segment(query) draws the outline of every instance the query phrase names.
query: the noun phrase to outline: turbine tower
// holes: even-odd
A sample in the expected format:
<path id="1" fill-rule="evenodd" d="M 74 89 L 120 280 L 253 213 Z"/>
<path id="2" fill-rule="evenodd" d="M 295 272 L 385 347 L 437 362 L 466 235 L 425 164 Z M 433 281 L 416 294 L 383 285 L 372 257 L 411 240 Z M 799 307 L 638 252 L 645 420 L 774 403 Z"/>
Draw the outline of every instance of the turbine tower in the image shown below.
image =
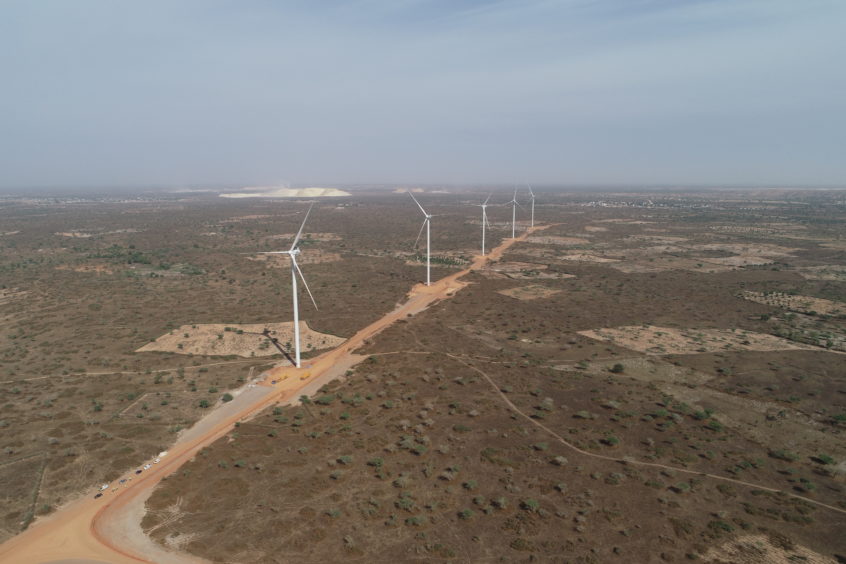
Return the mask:
<path id="1" fill-rule="evenodd" d="M 515 188 L 513 199 L 508 203 L 512 204 L 512 240 L 516 235 L 516 208 L 519 204 L 516 200 L 517 191 Z"/>
<path id="2" fill-rule="evenodd" d="M 481 204 L 477 205 L 477 206 L 481 207 L 482 211 L 482 256 L 486 256 L 486 247 L 485 245 L 486 227 L 490 225 L 487 218 L 486 209 L 491 196 L 489 195 L 487 199 Z"/>
<path id="3" fill-rule="evenodd" d="M 535 200 L 535 196 L 532 190 L 530 185 L 527 185 L 531 196 L 531 218 L 530 227 L 533 228 L 534 224 L 534 214 Z"/>
<path id="4" fill-rule="evenodd" d="M 301 367 L 300 333 L 299 324 L 297 277 L 298 274 L 316 310 L 318 308 L 300 268 L 297 263 L 296 256 L 301 253 L 298 245 L 302 232 L 314 203 L 309 208 L 302 224 L 292 244 L 291 248 L 287 251 L 281 251 L 263 252 L 259 254 L 288 254 L 291 262 L 292 291 L 293 299 L 294 327 L 295 359 L 295 364 L 297 368 Z"/>
<path id="5" fill-rule="evenodd" d="M 424 216 L 424 221 L 415 243 L 415 248 L 421 236 L 424 228 L 426 229 L 427 243 L 426 270 L 426 285 L 430 287 L 430 220 L 432 215 L 427 213 L 411 192 L 409 190 L 409 194 L 420 209 Z"/>

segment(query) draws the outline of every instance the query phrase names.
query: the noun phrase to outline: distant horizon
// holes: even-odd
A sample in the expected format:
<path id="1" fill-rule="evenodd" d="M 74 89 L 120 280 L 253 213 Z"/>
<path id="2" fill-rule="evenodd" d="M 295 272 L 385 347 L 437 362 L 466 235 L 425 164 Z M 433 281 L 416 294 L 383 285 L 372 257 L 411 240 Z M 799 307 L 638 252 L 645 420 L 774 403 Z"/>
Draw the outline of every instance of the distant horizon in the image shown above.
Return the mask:
<path id="1" fill-rule="evenodd" d="M 756 191 L 846 191 L 846 184 L 819 185 L 755 184 L 609 184 L 526 184 L 518 185 L 498 183 L 416 183 L 404 182 L 399 183 L 343 183 L 287 184 L 286 187 L 299 189 L 312 188 L 336 188 L 350 191 L 354 196 L 356 191 L 385 191 L 406 188 L 417 188 L 429 191 L 442 190 L 458 192 L 478 190 L 508 191 L 513 190 L 526 191 L 528 185 L 537 192 L 675 192 Z M 252 188 L 249 184 L 215 185 L 176 186 L 161 185 L 89 186 L 35 186 L 15 188 L 0 188 L 0 197 L 110 195 L 120 196 L 154 194 L 196 194 L 230 192 Z M 281 198 L 272 196 L 266 198 Z"/>

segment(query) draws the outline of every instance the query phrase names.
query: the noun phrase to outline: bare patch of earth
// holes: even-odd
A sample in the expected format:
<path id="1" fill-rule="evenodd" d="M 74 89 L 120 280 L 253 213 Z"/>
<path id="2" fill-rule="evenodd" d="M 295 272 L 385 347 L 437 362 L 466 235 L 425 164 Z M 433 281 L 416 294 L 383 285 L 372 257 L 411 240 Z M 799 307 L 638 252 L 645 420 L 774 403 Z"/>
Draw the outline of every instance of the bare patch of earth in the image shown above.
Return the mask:
<path id="1" fill-rule="evenodd" d="M 293 322 L 262 324 L 216 324 L 184 325 L 140 348 L 135 352 L 150 352 L 154 351 L 201 355 L 235 355 L 245 357 L 278 355 L 278 350 L 262 332 L 267 328 L 271 337 L 284 344 L 293 340 Z M 311 330 L 305 321 L 300 321 L 300 337 L 303 350 L 313 350 L 333 348 L 344 342 L 343 338 Z"/>
<path id="2" fill-rule="evenodd" d="M 316 249 L 311 249 L 299 255 L 297 259 L 298 264 L 312 264 L 332 262 L 336 262 L 341 260 L 341 255 L 338 253 L 327 252 Z M 256 254 L 258 255 L 246 257 L 249 260 L 261 262 L 265 262 L 268 268 L 289 268 L 290 264 L 289 257 L 282 255 L 278 255 Z"/>
<path id="3" fill-rule="evenodd" d="M 730 562 L 740 564 L 794 564 L 798 562 L 809 564 L 836 564 L 836 560 L 795 544 L 789 540 L 780 536 L 775 538 L 762 535 L 743 535 L 719 546 L 711 547 L 701 558 L 707 562 Z"/>
<path id="4" fill-rule="evenodd" d="M 714 251 L 723 251 L 731 253 L 735 255 L 753 257 L 764 257 L 771 258 L 790 257 L 798 249 L 763 243 L 758 244 L 736 243 L 711 243 L 707 244 L 700 244 L 688 246 L 691 250 Z"/>
<path id="5" fill-rule="evenodd" d="M 679 244 L 688 241 L 688 239 L 684 237 L 650 235 L 634 235 L 623 238 L 623 242 L 629 242 L 640 243 L 645 242 L 655 244 Z"/>
<path id="6" fill-rule="evenodd" d="M 67 232 L 56 232 L 55 235 L 73 238 L 90 238 L 94 234 L 85 232 L 77 231 L 69 231 Z"/>
<path id="7" fill-rule="evenodd" d="M 846 266 L 842 265 L 824 265 L 820 266 L 814 266 L 797 269 L 797 272 L 804 278 L 812 280 L 835 281 L 846 281 Z"/>
<path id="8" fill-rule="evenodd" d="M 591 233 L 596 232 L 606 232 L 609 230 L 605 227 L 589 225 L 584 227 L 584 230 Z"/>
<path id="9" fill-rule="evenodd" d="M 28 292 L 26 291 L 19 290 L 15 288 L 4 288 L 0 290 L 0 304 L 8 303 L 15 300 L 20 299 L 27 295 Z"/>
<path id="10" fill-rule="evenodd" d="M 799 344 L 771 335 L 738 330 L 718 329 L 682 329 L 641 325 L 607 328 L 578 332 L 583 336 L 602 341 L 611 342 L 622 347 L 651 355 L 688 354 L 723 351 L 746 350 L 766 351 L 771 350 L 810 350 L 814 347 Z"/>
<path id="11" fill-rule="evenodd" d="M 583 262 L 606 263 L 610 263 L 619 262 L 620 259 L 606 257 L 591 253 L 569 253 L 558 257 L 563 260 Z"/>
<path id="12" fill-rule="evenodd" d="M 500 262 L 492 263 L 483 270 L 483 273 L 496 273 L 512 279 L 557 279 L 574 278 L 575 276 L 570 274 L 548 271 L 548 265 L 535 263 L 519 262 Z"/>
<path id="13" fill-rule="evenodd" d="M 562 291 L 539 285 L 528 285 L 499 291 L 500 294 L 520 300 L 532 300 L 542 298 L 547 298 L 556 294 Z"/>
<path id="14" fill-rule="evenodd" d="M 336 241 L 341 240 L 341 237 L 335 233 L 321 232 L 316 233 L 311 233 L 303 235 L 303 241 Z M 296 237 L 296 233 L 284 233 L 286 234 L 272 235 L 265 238 L 267 239 L 279 239 L 292 241 Z"/>
<path id="15" fill-rule="evenodd" d="M 841 315 L 846 313 L 846 304 L 825 299 L 799 295 L 794 295 L 777 292 L 768 293 L 749 291 L 745 291 L 741 293 L 742 298 L 761 304 L 778 307 L 803 313 L 815 313 L 827 315 Z"/>
<path id="16" fill-rule="evenodd" d="M 684 270 L 693 272 L 710 273 L 724 272 L 734 270 L 732 267 L 719 264 L 714 264 L 708 261 L 701 259 L 682 257 L 678 257 L 670 255 L 664 255 L 651 258 L 624 262 L 618 262 L 610 266 L 617 270 L 627 273 L 637 273 L 658 272 L 670 270 Z"/>
<path id="17" fill-rule="evenodd" d="M 88 264 L 84 265 L 78 265 L 74 266 L 68 265 L 61 265 L 54 267 L 58 270 L 62 270 L 86 273 L 105 274 L 112 274 L 113 270 L 105 265 L 99 264 Z"/>
<path id="18" fill-rule="evenodd" d="M 589 244 L 589 240 L 583 238 L 577 237 L 547 236 L 532 236 L 527 239 L 528 243 L 547 245 L 570 246 Z"/>

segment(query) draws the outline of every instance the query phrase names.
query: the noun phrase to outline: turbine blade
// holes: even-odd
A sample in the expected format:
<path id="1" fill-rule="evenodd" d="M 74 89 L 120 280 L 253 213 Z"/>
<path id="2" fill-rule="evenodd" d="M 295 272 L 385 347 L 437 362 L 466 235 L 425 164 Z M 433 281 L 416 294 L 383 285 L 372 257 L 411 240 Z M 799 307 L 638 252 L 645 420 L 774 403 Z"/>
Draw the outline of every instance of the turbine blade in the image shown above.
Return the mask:
<path id="1" fill-rule="evenodd" d="M 422 206 L 417 200 L 411 191 L 408 191 L 408 193 L 421 210 L 421 211 L 424 215 L 428 215 L 426 211 L 424 210 Z"/>
<path id="2" fill-rule="evenodd" d="M 429 220 L 430 219 L 426 218 L 423 223 L 419 232 L 416 240 L 414 246 L 415 249 L 417 246 L 423 231 L 426 226 L 426 225 Z"/>
<path id="3" fill-rule="evenodd" d="M 302 272 L 300 268 L 293 255 L 291 255 L 291 259 L 308 294 L 316 310 L 320 310 L 319 309 L 310 290 Z"/>
<path id="4" fill-rule="evenodd" d="M 530 185 L 528 183 L 527 186 L 531 195 L 532 198 L 534 199 L 535 196 Z"/>
<path id="5" fill-rule="evenodd" d="M 308 209 L 303 222 L 298 232 L 290 249 L 291 252 L 295 249 L 300 238 L 307 220 L 311 210 L 314 204 L 312 203 Z"/>
<path id="6" fill-rule="evenodd" d="M 271 252 L 267 252 L 247 253 L 240 253 L 243 254 L 290 254 L 290 251 L 273 251 Z"/>
<path id="7" fill-rule="evenodd" d="M 487 204 L 490 199 L 492 195 L 493 194 L 489 194 L 489 195 L 483 203 L 483 205 L 487 205 Z"/>

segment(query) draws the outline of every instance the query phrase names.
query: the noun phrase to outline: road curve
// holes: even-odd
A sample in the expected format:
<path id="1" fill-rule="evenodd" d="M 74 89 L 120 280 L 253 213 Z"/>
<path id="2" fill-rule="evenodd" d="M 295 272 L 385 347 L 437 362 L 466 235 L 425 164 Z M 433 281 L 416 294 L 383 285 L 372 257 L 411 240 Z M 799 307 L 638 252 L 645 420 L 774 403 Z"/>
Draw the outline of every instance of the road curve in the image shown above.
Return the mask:
<path id="1" fill-rule="evenodd" d="M 159 481 L 177 470 L 201 449 L 227 434 L 236 423 L 252 416 L 270 406 L 281 403 L 296 403 L 302 394 L 311 394 L 333 379 L 342 375 L 365 357 L 352 353 L 369 339 L 400 319 L 418 313 L 437 301 L 447 298 L 468 284 L 459 280 L 470 272 L 481 268 L 490 261 L 499 259 L 511 245 L 548 226 L 536 226 L 514 239 L 506 239 L 486 256 L 476 256 L 469 267 L 437 281 L 430 286 L 419 284 L 414 286 L 403 303 L 383 317 L 362 329 L 341 345 L 312 359 L 300 369 L 287 366 L 279 366 L 270 370 L 264 384 L 242 391 L 233 401 L 223 405 L 199 421 L 179 438 L 159 464 L 137 476 L 125 486 L 96 499 L 89 495 L 68 504 L 52 515 L 38 520 L 29 529 L 0 545 L 0 564 L 59 564 L 63 562 L 107 562 L 113 564 L 135 564 L 142 562 L 189 564 L 203 561 L 182 553 L 170 552 L 139 532 L 138 511 Z"/>

